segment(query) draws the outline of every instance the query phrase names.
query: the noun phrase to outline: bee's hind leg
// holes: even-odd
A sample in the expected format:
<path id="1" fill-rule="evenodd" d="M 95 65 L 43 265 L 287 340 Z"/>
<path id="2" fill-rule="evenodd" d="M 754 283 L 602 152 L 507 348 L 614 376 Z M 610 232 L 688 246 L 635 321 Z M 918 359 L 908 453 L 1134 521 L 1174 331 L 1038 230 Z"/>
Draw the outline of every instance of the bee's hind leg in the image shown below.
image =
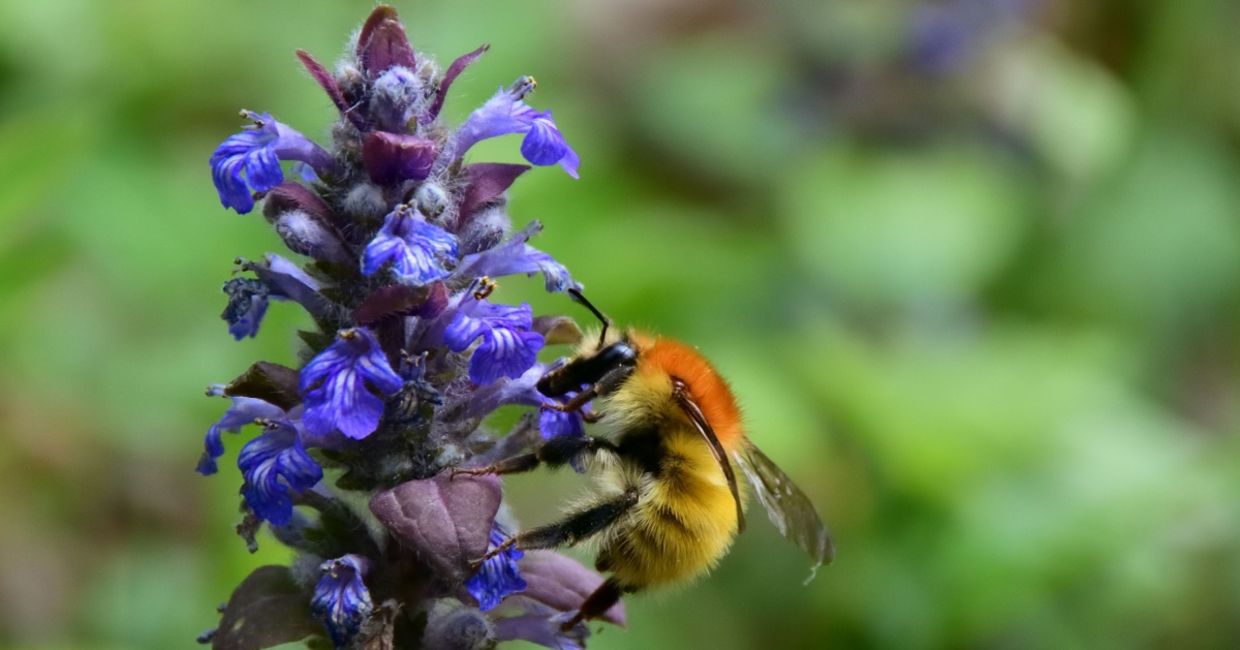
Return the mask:
<path id="1" fill-rule="evenodd" d="M 631 491 L 570 515 L 564 520 L 518 533 L 493 549 L 474 564 L 479 565 L 511 548 L 523 550 L 548 549 L 574 545 L 600 532 L 617 521 L 637 503 L 638 497 L 636 491 Z"/>
<path id="2" fill-rule="evenodd" d="M 600 617 L 614 605 L 618 602 L 623 593 L 633 593 L 636 589 L 624 588 L 613 578 L 609 578 L 587 597 L 573 617 L 561 625 L 561 630 L 567 632 L 580 623 Z"/>

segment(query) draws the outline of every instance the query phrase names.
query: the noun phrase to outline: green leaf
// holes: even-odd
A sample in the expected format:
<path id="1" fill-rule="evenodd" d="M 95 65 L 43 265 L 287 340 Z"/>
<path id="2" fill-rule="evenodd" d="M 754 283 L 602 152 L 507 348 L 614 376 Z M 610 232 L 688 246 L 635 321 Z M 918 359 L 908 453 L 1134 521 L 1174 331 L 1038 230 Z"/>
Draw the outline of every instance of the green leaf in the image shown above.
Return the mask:
<path id="1" fill-rule="evenodd" d="M 286 566 L 269 565 L 258 568 L 237 587 L 230 599 L 212 643 L 213 650 L 259 650 L 323 634 L 323 627 L 310 615 L 310 595 L 299 588 L 293 580 Z"/>

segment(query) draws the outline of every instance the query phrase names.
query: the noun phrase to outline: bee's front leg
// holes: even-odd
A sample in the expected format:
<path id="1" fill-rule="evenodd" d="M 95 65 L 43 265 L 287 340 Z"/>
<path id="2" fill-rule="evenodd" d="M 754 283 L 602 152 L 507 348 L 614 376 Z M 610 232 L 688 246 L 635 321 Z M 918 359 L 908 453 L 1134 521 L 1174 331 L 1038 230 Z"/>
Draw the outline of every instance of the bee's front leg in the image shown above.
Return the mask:
<path id="1" fill-rule="evenodd" d="M 601 377 L 597 382 L 587 387 L 565 402 L 561 403 L 555 402 L 545 402 L 542 407 L 565 412 L 574 412 L 579 411 L 589 402 L 597 397 L 608 394 L 616 390 L 633 372 L 635 367 L 630 365 L 623 365 L 614 368 Z"/>
<path id="2" fill-rule="evenodd" d="M 559 467 L 570 462 L 581 453 L 596 453 L 603 450 L 616 451 L 616 446 L 608 440 L 586 436 L 578 437 L 559 436 L 546 441 L 534 452 L 514 456 L 490 465 L 471 468 L 452 468 L 450 477 L 461 475 L 511 474 L 530 471 L 544 463 L 552 467 Z"/>
<path id="3" fill-rule="evenodd" d="M 484 475 L 496 475 L 520 473 L 535 469 L 542 462 L 537 453 L 527 453 L 505 459 L 496 463 L 484 466 L 467 468 L 452 467 L 449 478 L 453 479 L 459 475 L 477 476 Z"/>

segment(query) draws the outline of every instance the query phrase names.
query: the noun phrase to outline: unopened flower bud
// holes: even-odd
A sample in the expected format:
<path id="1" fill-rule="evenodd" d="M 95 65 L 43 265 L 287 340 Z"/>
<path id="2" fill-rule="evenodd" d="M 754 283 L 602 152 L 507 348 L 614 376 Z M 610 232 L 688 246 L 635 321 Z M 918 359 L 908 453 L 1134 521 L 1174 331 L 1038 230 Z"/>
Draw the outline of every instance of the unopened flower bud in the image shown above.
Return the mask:
<path id="1" fill-rule="evenodd" d="M 414 197 L 419 211 L 430 219 L 437 219 L 442 215 L 449 205 L 449 197 L 441 185 L 427 182 L 421 185 L 416 192 Z"/>
<path id="2" fill-rule="evenodd" d="M 496 641 L 491 624 L 485 615 L 476 609 L 454 605 L 445 599 L 430 610 L 422 646 L 427 650 L 483 650 L 495 647 Z"/>
<path id="3" fill-rule="evenodd" d="M 335 75 L 336 83 L 345 99 L 355 105 L 365 96 L 365 89 L 366 81 L 362 71 L 349 61 L 342 61 L 336 66 Z"/>
<path id="4" fill-rule="evenodd" d="M 291 251 L 319 260 L 339 264 L 347 264 L 351 258 L 339 238 L 318 219 L 301 210 L 292 210 L 280 214 L 275 221 L 275 230 Z"/>
<path id="5" fill-rule="evenodd" d="M 387 70 L 373 82 L 370 100 L 370 113 L 379 129 L 396 133 L 407 133 L 409 123 L 416 113 L 422 96 L 422 82 L 412 70 L 404 67 L 396 66 Z"/>
<path id="6" fill-rule="evenodd" d="M 469 254 L 492 248 L 506 237 L 511 228 L 511 221 L 503 205 L 487 209 L 474 213 L 460 230 L 458 237 L 462 254 Z"/>
<path id="7" fill-rule="evenodd" d="M 357 220 L 367 221 L 372 220 L 377 221 L 389 212 L 388 205 L 384 198 L 382 189 L 375 184 L 363 182 L 352 187 L 346 192 L 341 204 L 347 214 Z"/>

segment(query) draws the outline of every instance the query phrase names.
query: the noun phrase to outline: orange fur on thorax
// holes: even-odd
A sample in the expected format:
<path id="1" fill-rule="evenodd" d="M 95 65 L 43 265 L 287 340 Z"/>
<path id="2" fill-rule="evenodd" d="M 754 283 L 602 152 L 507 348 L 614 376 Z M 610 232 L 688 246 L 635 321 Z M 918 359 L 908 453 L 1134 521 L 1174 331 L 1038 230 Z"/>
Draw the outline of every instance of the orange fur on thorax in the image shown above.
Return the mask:
<path id="1" fill-rule="evenodd" d="M 640 370 L 665 372 L 672 377 L 681 380 L 688 388 L 690 397 L 699 407 L 724 448 L 731 453 L 744 443 L 741 415 L 734 396 L 726 381 L 696 349 L 675 340 L 633 332 L 629 334 L 640 349 Z"/>

